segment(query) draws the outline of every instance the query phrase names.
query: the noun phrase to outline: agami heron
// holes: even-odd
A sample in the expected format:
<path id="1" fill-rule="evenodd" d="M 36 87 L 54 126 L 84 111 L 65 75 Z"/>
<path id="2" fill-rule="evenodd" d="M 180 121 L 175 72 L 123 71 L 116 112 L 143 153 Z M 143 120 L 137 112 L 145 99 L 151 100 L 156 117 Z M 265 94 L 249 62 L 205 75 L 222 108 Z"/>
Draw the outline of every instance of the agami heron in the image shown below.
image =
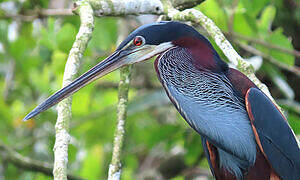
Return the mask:
<path id="1" fill-rule="evenodd" d="M 239 71 L 229 67 L 220 57 L 207 39 L 190 26 L 179 22 L 165 21 L 142 26 L 134 31 L 121 43 L 113 54 L 89 70 L 74 81 L 51 96 L 39 105 L 23 119 L 27 120 L 44 111 L 96 79 L 122 66 L 139 62 L 149 59 L 154 56 L 158 56 L 154 64 L 158 77 L 171 101 L 184 119 L 202 138 L 202 144 L 212 172 L 217 179 L 271 179 L 300 180 L 300 150 L 295 137 L 285 118 L 263 92 L 257 88 L 255 84 Z"/>

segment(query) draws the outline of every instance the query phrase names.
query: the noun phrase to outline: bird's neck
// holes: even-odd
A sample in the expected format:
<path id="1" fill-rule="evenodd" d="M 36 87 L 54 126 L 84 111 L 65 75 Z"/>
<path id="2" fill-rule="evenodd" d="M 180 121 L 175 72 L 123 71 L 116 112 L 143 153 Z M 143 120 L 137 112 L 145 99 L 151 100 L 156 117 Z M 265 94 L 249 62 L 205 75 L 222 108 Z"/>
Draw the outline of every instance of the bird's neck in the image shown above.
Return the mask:
<path id="1" fill-rule="evenodd" d="M 204 40 L 205 39 L 201 39 L 194 37 L 182 37 L 172 42 L 175 45 L 186 48 L 191 54 L 193 57 L 193 62 L 192 62 L 195 67 L 199 69 L 207 69 L 214 72 L 219 72 L 223 71 L 223 72 L 228 70 L 228 65 L 223 61 L 222 61 L 217 53 L 209 42 Z"/>

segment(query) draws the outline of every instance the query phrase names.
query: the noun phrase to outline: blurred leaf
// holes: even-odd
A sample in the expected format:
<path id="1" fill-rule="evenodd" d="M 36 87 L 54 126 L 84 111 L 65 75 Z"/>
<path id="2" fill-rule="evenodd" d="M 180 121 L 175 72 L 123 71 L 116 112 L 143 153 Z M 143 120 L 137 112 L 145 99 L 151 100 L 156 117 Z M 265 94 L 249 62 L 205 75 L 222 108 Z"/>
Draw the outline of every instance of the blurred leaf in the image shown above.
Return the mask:
<path id="1" fill-rule="evenodd" d="M 101 170 L 103 151 L 102 146 L 98 145 L 94 145 L 91 149 L 88 150 L 87 155 L 83 163 L 82 167 L 80 171 L 80 175 L 84 178 L 89 179 L 99 179 L 99 175 Z"/>
<path id="2" fill-rule="evenodd" d="M 37 69 L 33 69 L 30 74 L 30 78 L 33 86 L 35 86 L 35 88 L 41 92 L 48 92 L 49 95 L 51 92 L 48 87 L 48 86 L 50 83 L 50 77 L 51 73 L 50 68 L 47 67 L 49 66 L 45 66 L 42 71 L 43 72 L 38 71 Z"/>
<path id="3" fill-rule="evenodd" d="M 203 153 L 201 138 L 197 133 L 191 130 L 187 130 L 184 135 L 185 135 L 185 137 L 184 146 L 187 151 L 186 155 L 185 156 L 185 160 L 187 164 L 191 165 L 195 163 L 197 159 L 198 156 L 202 153 Z"/>
<path id="4" fill-rule="evenodd" d="M 246 11 L 247 9 L 247 14 L 249 14 L 252 18 L 256 18 L 259 14 L 260 12 L 265 6 L 269 1 L 270 0 L 241 0 L 240 2 L 242 3 L 244 8 L 245 8 Z"/>
<path id="5" fill-rule="evenodd" d="M 255 36 L 253 35 L 257 32 L 256 17 L 253 17 L 252 5 L 248 5 L 252 3 L 252 1 L 248 2 L 248 0 L 243 0 L 245 1 L 239 1 L 239 2 L 236 8 L 233 19 L 233 29 L 234 31 L 244 35 L 251 36 Z"/>
<path id="6" fill-rule="evenodd" d="M 97 49 L 98 48 L 102 49 L 103 50 L 110 50 L 115 44 L 117 37 L 117 26 L 116 19 L 110 18 L 100 18 L 102 19 L 97 18 L 95 21 L 95 28 L 93 33 L 93 37 L 90 42 L 89 45 L 89 46 Z"/>
<path id="7" fill-rule="evenodd" d="M 294 114 L 290 114 L 288 117 L 288 120 L 290 125 L 294 131 L 296 135 L 299 135 L 300 133 L 300 120 L 299 116 L 298 116 Z"/>
<path id="8" fill-rule="evenodd" d="M 35 176 L 36 180 L 51 180 L 52 178 L 52 177 L 44 175 L 45 174 L 39 173 L 36 175 Z"/>
<path id="9" fill-rule="evenodd" d="M 284 75 L 280 72 L 278 68 L 268 63 L 264 63 L 263 66 L 263 70 L 268 73 L 273 82 L 285 97 L 286 98 L 290 99 L 294 99 L 295 95 L 294 91 L 293 90 L 287 82 L 287 80 Z"/>
<path id="10" fill-rule="evenodd" d="M 56 51 L 53 51 L 51 58 L 51 69 L 55 74 L 57 76 L 62 75 L 64 71 L 65 64 L 67 60 L 68 55 L 65 53 L 59 50 L 54 50 Z"/>
<path id="11" fill-rule="evenodd" d="M 79 93 L 74 97 L 73 102 L 74 102 L 72 108 L 76 114 L 80 115 L 84 115 L 89 112 L 89 107 L 91 99 L 90 97 L 91 95 L 91 90 L 92 86 L 84 88 L 80 93 Z"/>
<path id="12" fill-rule="evenodd" d="M 216 0 L 206 0 L 199 6 L 196 8 L 198 9 L 204 13 L 204 14 L 210 18 L 215 22 L 217 26 L 225 31 L 227 31 L 227 18 L 225 13 L 219 5 Z"/>
<path id="13" fill-rule="evenodd" d="M 137 157 L 133 155 L 126 155 L 128 156 L 124 157 L 124 162 L 125 162 L 122 169 L 122 179 L 129 179 L 127 180 L 133 179 L 134 175 L 134 169 L 138 168 L 139 164 Z"/>
<path id="14" fill-rule="evenodd" d="M 254 30 L 252 29 L 256 26 L 250 26 L 252 25 L 248 23 L 252 21 L 249 21 L 250 18 L 246 18 L 246 14 L 243 12 L 237 12 L 236 14 L 235 12 L 233 26 L 234 31 L 240 34 L 242 34 L 248 36 L 253 36 L 254 34 Z"/>
<path id="15" fill-rule="evenodd" d="M 291 41 L 283 34 L 283 30 L 282 28 L 278 28 L 266 38 L 267 42 L 268 42 L 271 44 L 273 44 L 282 47 L 286 49 L 293 50 L 293 47 Z M 274 49 L 270 49 L 269 54 L 277 60 L 288 65 L 293 66 L 294 64 L 295 58 L 293 55 L 285 53 L 282 52 Z"/>
<path id="16" fill-rule="evenodd" d="M 46 47 L 51 50 L 55 50 L 57 46 L 56 39 L 56 34 L 54 29 L 54 25 L 55 21 L 53 18 L 48 18 L 47 21 L 47 27 L 42 27 L 40 31 L 41 33 L 41 35 L 40 44 Z"/>
<path id="17" fill-rule="evenodd" d="M 68 52 L 71 48 L 76 36 L 76 32 L 75 28 L 72 24 L 68 23 L 67 23 L 65 24 L 64 24 L 62 28 L 61 28 L 57 34 L 56 39 L 57 37 L 57 43 L 60 50 L 64 52 Z"/>
<path id="18" fill-rule="evenodd" d="M 171 179 L 174 180 L 182 180 L 186 179 L 183 175 L 181 176 L 177 176 Z"/>
<path id="19" fill-rule="evenodd" d="M 7 42 L 7 36 L 8 26 L 8 22 L 4 20 L 0 20 L 0 42 L 6 44 Z"/>
<path id="20" fill-rule="evenodd" d="M 258 26 L 260 30 L 264 32 L 268 32 L 270 29 L 273 21 L 275 17 L 276 12 L 276 8 L 272 5 L 270 5 L 266 7 L 263 11 L 261 17 L 258 21 Z"/>
<path id="21" fill-rule="evenodd" d="M 10 44 L 10 49 L 9 49 L 10 51 L 9 52 L 14 59 L 18 61 L 19 61 L 23 60 L 23 58 L 27 49 L 27 45 L 28 45 L 26 41 L 26 38 L 24 37 L 19 37 L 18 39 Z"/>

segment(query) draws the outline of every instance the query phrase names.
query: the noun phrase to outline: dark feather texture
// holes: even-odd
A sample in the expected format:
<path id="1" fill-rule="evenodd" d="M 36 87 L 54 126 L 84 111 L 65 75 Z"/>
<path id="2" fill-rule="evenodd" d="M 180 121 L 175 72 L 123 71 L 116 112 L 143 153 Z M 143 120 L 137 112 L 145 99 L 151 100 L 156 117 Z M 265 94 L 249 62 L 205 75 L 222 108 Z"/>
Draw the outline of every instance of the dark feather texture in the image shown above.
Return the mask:
<path id="1" fill-rule="evenodd" d="M 268 97 L 259 90 L 254 88 L 248 90 L 246 97 L 246 103 L 249 116 L 253 125 L 253 129 L 258 136 L 256 140 L 257 140 L 261 147 L 267 159 L 276 172 L 282 179 L 291 180 L 300 180 L 300 150 L 297 143 L 295 138 L 287 122 L 283 116 L 273 103 L 268 99 Z"/>
<path id="2" fill-rule="evenodd" d="M 183 116 L 189 125 L 214 146 L 221 155 L 218 156 L 219 164 L 222 168 L 238 177 L 242 177 L 244 170 L 253 165 L 256 157 L 256 146 L 249 119 L 245 107 L 244 100 L 237 96 L 235 91 L 225 73 L 221 72 L 212 72 L 200 66 L 195 66 L 193 62 L 194 60 L 192 55 L 186 48 L 176 47 L 164 53 L 156 60 L 155 65 L 158 75 L 169 97 L 182 116 Z"/>

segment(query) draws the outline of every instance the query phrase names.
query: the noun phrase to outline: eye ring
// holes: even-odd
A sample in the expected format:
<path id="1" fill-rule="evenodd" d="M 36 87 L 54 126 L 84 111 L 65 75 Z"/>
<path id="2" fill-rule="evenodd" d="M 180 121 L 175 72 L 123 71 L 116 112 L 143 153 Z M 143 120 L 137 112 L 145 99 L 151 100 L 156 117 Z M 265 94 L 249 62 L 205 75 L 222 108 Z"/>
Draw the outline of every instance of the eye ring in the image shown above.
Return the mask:
<path id="1" fill-rule="evenodd" d="M 136 36 L 133 40 L 133 44 L 136 46 L 141 46 L 145 44 L 145 40 L 144 37 L 140 36 Z"/>

